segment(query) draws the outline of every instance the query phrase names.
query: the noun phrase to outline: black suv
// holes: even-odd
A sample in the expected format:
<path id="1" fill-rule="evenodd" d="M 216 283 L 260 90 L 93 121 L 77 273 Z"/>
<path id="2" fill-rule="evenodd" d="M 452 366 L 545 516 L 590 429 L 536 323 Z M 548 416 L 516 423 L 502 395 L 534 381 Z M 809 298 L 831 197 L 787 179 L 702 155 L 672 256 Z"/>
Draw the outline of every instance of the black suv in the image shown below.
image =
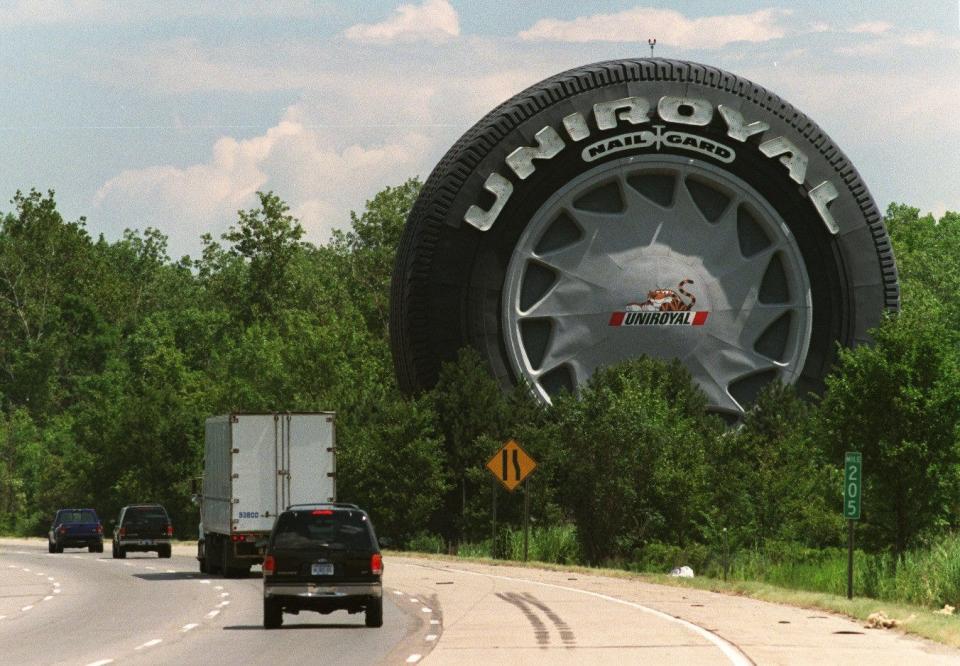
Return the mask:
<path id="1" fill-rule="evenodd" d="M 125 505 L 121 510 L 113 532 L 112 551 L 113 558 L 124 558 L 129 551 L 156 551 L 160 558 L 171 558 L 171 540 L 173 536 L 173 525 L 164 507 L 158 504 Z"/>
<path id="2" fill-rule="evenodd" d="M 293 505 L 279 515 L 271 533 L 263 564 L 264 596 L 264 627 L 268 629 L 281 626 L 284 612 L 298 614 L 302 609 L 327 614 L 336 610 L 346 610 L 351 614 L 364 611 L 366 627 L 381 627 L 383 622 L 382 589 L 381 579 L 383 564 L 377 538 L 368 515 L 353 504 L 336 503 L 328 504 Z"/>

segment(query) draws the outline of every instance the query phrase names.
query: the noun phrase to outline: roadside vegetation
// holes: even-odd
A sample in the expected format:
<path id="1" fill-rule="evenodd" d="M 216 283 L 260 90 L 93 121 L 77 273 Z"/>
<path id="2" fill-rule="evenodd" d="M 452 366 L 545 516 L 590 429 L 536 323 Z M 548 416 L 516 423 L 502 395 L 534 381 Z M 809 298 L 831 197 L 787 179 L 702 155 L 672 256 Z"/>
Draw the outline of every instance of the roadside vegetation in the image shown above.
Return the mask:
<path id="1" fill-rule="evenodd" d="M 844 587 L 846 528 L 840 514 L 843 452 L 862 451 L 864 463 L 863 519 L 857 525 L 856 593 L 933 608 L 960 604 L 960 225 L 960 214 L 948 213 L 939 219 L 893 204 L 886 213 L 903 284 L 903 310 L 875 330 L 876 345 L 842 351 L 821 399 L 805 395 L 812 387 L 767 386 L 737 429 L 705 411 L 705 400 L 681 364 L 642 358 L 597 372 L 579 397 L 564 396 L 542 409 L 523 387 L 505 393 L 485 372 L 483 359 L 467 348 L 441 371 L 436 389 L 410 398 L 396 389 L 388 341 L 389 285 L 397 239 L 420 184 L 415 179 L 377 194 L 346 230 L 319 247 L 303 241 L 303 230 L 277 195 L 261 193 L 258 207 L 239 213 L 236 224 L 218 239 L 205 235 L 200 257 L 169 258 L 164 236 L 155 230 L 131 231 L 116 243 L 90 237 L 83 220 L 64 221 L 51 194 L 17 194 L 0 218 L 0 533 L 40 536 L 59 506 L 93 506 L 107 519 L 130 501 L 158 501 L 169 509 L 181 539 L 195 533 L 198 516 L 189 499 L 191 479 L 200 475 L 204 418 L 229 411 L 337 411 L 339 497 L 368 508 L 381 534 L 410 551 L 521 559 L 523 491 L 531 493 L 530 559 L 660 573 L 685 564 L 705 575 L 837 595 Z M 483 464 L 509 436 L 519 441 L 540 465 L 524 489 L 509 495 L 493 482 Z M 491 532 L 492 493 L 497 493 L 497 534 Z"/>

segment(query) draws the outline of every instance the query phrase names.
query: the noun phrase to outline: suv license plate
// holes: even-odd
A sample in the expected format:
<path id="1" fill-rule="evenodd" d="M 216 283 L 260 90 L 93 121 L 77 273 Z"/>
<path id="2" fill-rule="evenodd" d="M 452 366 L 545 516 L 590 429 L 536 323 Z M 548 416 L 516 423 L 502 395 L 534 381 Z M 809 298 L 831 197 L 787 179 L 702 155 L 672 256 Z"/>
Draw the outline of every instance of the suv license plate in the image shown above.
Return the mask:
<path id="1" fill-rule="evenodd" d="M 145 546 L 150 545 L 154 545 L 154 541 L 152 540 L 139 540 L 139 545 Z"/>
<path id="2" fill-rule="evenodd" d="M 318 576 L 328 576 L 334 574 L 334 565 L 331 563 L 313 563 L 311 566 L 311 575 Z"/>

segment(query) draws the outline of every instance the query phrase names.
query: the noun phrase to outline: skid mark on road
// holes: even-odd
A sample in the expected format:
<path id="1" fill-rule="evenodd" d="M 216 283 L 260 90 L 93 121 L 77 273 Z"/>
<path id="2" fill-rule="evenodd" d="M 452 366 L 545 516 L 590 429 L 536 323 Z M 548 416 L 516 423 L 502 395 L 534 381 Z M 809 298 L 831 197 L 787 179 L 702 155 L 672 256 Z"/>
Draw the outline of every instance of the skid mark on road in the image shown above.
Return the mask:
<path id="1" fill-rule="evenodd" d="M 532 625 L 535 638 L 541 649 L 547 649 L 550 641 L 549 632 L 546 626 L 540 618 L 519 594 L 510 592 L 504 593 L 497 592 L 496 596 L 518 608 Z"/>
<path id="2" fill-rule="evenodd" d="M 525 592 L 522 596 L 526 601 L 543 612 L 554 625 L 560 634 L 561 639 L 565 646 L 572 647 L 576 645 L 576 639 L 574 633 L 568 624 L 564 621 L 551 609 L 543 602 L 539 600 L 533 595 Z"/>

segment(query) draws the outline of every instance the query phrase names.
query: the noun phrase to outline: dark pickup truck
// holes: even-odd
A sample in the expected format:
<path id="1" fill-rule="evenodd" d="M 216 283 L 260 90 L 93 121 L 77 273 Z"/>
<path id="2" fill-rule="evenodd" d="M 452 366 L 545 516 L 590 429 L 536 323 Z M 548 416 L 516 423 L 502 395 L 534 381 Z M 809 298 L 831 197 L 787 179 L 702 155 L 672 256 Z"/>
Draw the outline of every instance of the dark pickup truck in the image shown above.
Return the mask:
<path id="1" fill-rule="evenodd" d="M 158 504 L 141 504 L 139 505 L 129 505 L 122 508 L 115 526 L 113 535 L 112 552 L 114 558 L 125 558 L 127 553 L 133 551 L 156 551 L 161 558 L 171 558 L 171 541 L 173 534 L 173 525 L 164 507 Z"/>
<path id="2" fill-rule="evenodd" d="M 65 547 L 76 548 L 88 548 L 89 552 L 103 552 L 103 529 L 95 511 L 91 509 L 61 509 L 56 514 L 48 534 L 48 553 L 62 553 Z"/>

